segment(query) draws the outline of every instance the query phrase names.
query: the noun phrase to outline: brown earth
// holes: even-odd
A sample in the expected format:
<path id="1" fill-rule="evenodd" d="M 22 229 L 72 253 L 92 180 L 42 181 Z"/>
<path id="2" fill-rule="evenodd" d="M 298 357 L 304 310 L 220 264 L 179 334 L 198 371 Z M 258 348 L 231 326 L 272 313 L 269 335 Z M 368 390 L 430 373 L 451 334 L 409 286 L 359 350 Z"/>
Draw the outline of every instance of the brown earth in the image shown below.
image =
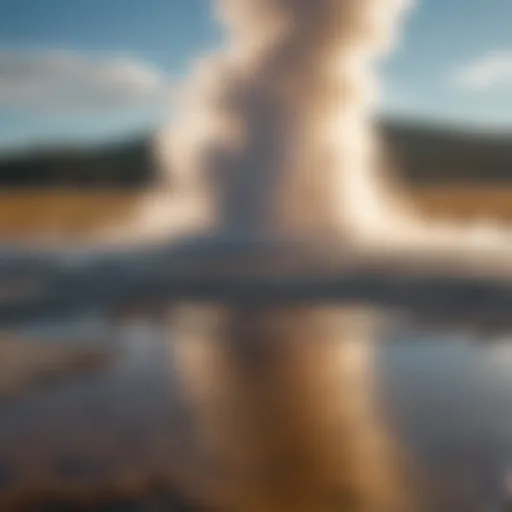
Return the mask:
<path id="1" fill-rule="evenodd" d="M 430 217 L 437 218 L 456 218 L 462 220 L 471 220 L 482 218 L 503 221 L 512 221 L 512 186 L 478 186 L 437 185 L 412 188 L 412 196 L 416 205 L 421 212 Z"/>
<path id="2" fill-rule="evenodd" d="M 78 191 L 47 189 L 31 189 L 33 190 L 5 191 L 0 191 L 0 238 L 7 239 L 14 239 L 38 236 L 45 234 L 71 237 L 85 235 L 102 228 L 109 224 L 115 224 L 124 222 L 134 214 L 141 194 L 136 192 L 86 191 Z"/>
<path id="3" fill-rule="evenodd" d="M 69 237 L 80 237 L 101 229 L 110 224 L 123 224 L 135 215 L 141 196 L 141 192 L 125 191 L 78 191 L 47 189 L 48 190 L 35 189 L 19 191 L 0 191 L 0 238 L 7 239 L 29 238 L 45 234 Z M 440 219 L 446 217 L 469 221 L 480 218 L 508 221 L 512 220 L 512 186 L 429 185 L 425 186 L 410 187 L 405 191 L 411 194 L 413 202 L 420 212 L 428 217 Z"/>

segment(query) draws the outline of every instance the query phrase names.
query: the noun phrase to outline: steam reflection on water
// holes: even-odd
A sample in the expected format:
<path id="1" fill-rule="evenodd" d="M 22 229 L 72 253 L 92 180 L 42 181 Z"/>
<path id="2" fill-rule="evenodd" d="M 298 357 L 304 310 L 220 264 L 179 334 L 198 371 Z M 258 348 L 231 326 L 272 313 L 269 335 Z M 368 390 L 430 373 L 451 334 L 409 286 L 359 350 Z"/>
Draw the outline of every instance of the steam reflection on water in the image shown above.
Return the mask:
<path id="1" fill-rule="evenodd" d="M 493 506 L 506 500 L 509 465 L 512 460 L 512 379 L 509 374 L 512 349 L 505 340 L 491 346 L 474 343 L 470 337 L 379 322 L 384 316 L 320 306 L 276 309 L 184 305 L 170 307 L 166 319 L 128 319 L 116 325 L 97 320 L 74 325 L 77 339 L 82 328 L 98 343 L 100 332 L 115 355 L 108 366 L 36 392 L 27 392 L 0 409 L 0 500 L 27 489 L 89 488 L 122 485 L 141 491 L 141 483 L 148 476 L 167 479 L 181 492 L 200 498 L 229 504 L 233 510 L 257 510 L 264 502 L 272 503 L 275 510 L 310 510 L 314 503 L 351 504 L 353 510 L 393 509 L 392 502 L 413 510 L 411 503 L 436 496 L 454 510 L 480 510 L 483 505 Z M 73 329 L 63 323 L 60 336 L 57 325 L 45 331 L 67 342 Z M 27 329 L 32 338 L 36 329 Z"/>

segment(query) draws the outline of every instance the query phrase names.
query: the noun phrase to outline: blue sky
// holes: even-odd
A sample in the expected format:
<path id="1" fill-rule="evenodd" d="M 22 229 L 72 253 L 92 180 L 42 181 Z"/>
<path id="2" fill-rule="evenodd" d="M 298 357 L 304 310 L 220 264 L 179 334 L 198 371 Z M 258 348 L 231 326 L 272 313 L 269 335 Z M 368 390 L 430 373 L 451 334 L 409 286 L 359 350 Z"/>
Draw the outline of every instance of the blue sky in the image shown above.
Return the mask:
<path id="1" fill-rule="evenodd" d="M 217 44 L 222 35 L 212 19 L 209 0 L 0 0 L 0 146 L 63 140 L 90 140 L 141 132 L 157 125 L 168 112 L 166 99 L 171 85 L 185 75 L 192 62 Z M 407 21 L 400 48 L 382 69 L 385 87 L 382 110 L 401 116 L 419 116 L 458 122 L 512 127 L 512 2 L 508 0 L 417 0 L 417 6 Z"/>

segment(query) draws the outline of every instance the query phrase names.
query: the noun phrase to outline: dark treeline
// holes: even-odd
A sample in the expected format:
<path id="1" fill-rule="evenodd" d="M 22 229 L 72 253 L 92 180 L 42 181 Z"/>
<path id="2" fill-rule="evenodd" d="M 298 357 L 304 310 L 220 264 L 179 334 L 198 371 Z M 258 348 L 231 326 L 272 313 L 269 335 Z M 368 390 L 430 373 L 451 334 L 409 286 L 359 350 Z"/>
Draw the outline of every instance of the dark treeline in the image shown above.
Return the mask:
<path id="1" fill-rule="evenodd" d="M 417 186 L 433 184 L 474 185 L 486 184 L 491 185 L 512 185 L 512 134 L 473 131 L 469 129 L 447 127 L 440 124 L 423 124 L 408 122 L 386 121 L 383 125 L 383 133 L 403 178 L 407 183 Z"/>
<path id="2" fill-rule="evenodd" d="M 47 187 L 92 188 L 118 188 L 143 187 L 153 182 L 155 175 L 150 138 L 117 144 L 105 145 L 94 148 L 84 148 L 46 149 L 0 155 L 0 187 Z"/>
<path id="3" fill-rule="evenodd" d="M 382 132 L 401 176 L 410 184 L 417 186 L 432 184 L 512 184 L 512 135 L 481 133 L 449 128 L 442 125 L 430 125 L 413 122 L 386 121 L 381 122 Z M 96 148 L 80 149 L 50 149 L 21 153 L 0 155 L 0 188 L 19 187 L 28 187 L 113 188 L 141 187 L 151 183 L 156 179 L 157 170 L 152 158 L 151 137 L 146 137 L 120 144 L 104 145 Z"/>

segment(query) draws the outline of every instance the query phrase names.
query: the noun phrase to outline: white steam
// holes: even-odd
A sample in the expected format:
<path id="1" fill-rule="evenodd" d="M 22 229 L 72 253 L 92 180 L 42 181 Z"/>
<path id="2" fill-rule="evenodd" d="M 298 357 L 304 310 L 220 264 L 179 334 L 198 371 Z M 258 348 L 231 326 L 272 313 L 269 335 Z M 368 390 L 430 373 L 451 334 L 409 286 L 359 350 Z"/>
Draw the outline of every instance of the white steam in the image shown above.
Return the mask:
<path id="1" fill-rule="evenodd" d="M 159 140 L 175 192 L 181 202 L 194 206 L 193 223 L 195 228 L 256 239 L 263 236 L 323 237 L 344 246 L 351 241 L 358 246 L 372 250 L 404 250 L 440 257 L 447 253 L 463 262 L 474 256 L 483 265 L 512 248 L 505 231 L 496 228 L 463 230 L 447 224 L 435 225 L 428 223 L 408 207 L 381 170 L 381 156 L 373 116 L 379 91 L 375 66 L 392 48 L 400 22 L 410 3 L 405 0 L 219 0 L 216 4 L 219 19 L 226 29 L 227 35 L 223 51 L 202 60 L 185 86 L 173 128 Z"/>
<path id="2" fill-rule="evenodd" d="M 278 232 L 306 234 L 327 232 L 342 237 L 356 224 L 382 216 L 382 202 L 378 196 L 378 183 L 375 179 L 376 159 L 372 114 L 376 97 L 373 73 L 375 62 L 388 51 L 406 2 L 402 0 L 222 0 L 217 3 L 219 18 L 228 31 L 225 51 L 201 62 L 191 81 L 186 85 L 174 129 L 164 142 L 171 155 L 172 178 L 181 197 L 201 198 L 203 217 L 215 229 L 252 236 Z"/>

